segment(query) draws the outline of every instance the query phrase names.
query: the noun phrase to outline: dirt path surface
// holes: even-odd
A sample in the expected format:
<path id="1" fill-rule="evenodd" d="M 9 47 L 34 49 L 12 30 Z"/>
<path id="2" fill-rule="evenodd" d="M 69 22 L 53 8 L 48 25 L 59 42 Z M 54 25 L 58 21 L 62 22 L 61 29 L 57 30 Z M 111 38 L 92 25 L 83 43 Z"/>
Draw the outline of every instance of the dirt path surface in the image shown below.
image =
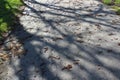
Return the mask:
<path id="1" fill-rule="evenodd" d="M 16 31 L 14 35 L 23 43 L 23 47 L 27 50 L 26 54 L 20 57 L 16 57 L 16 56 L 12 58 L 8 66 L 8 72 L 6 76 L 6 80 L 120 80 L 120 16 L 118 16 L 108 8 L 107 7 L 96 0 L 25 0 L 26 7 L 23 13 L 24 15 L 20 18 L 20 22 L 22 27 Z"/>

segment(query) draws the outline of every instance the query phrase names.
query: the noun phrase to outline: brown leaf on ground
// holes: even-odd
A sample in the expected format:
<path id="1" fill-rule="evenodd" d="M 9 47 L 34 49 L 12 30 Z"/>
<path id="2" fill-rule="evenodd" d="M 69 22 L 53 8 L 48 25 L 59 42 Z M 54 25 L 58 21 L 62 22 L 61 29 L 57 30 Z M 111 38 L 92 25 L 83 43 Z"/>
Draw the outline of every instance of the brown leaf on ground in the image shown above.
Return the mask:
<path id="1" fill-rule="evenodd" d="M 17 51 L 19 50 L 14 46 L 15 47 L 12 47 L 11 51 L 14 56 L 15 56 Z"/>
<path id="2" fill-rule="evenodd" d="M 61 58 L 58 56 L 50 56 L 47 58 L 55 59 L 59 60 Z"/>
<path id="3" fill-rule="evenodd" d="M 10 55 L 6 53 L 0 53 L 0 58 L 4 61 L 8 61 L 10 59 Z"/>
<path id="4" fill-rule="evenodd" d="M 95 24 L 96 27 L 97 25 L 97 29 L 101 30 L 101 28 L 100 24 Z"/>
<path id="5" fill-rule="evenodd" d="M 79 64 L 79 61 L 81 60 L 74 60 L 73 64 Z"/>
<path id="6" fill-rule="evenodd" d="M 108 34 L 109 36 L 116 35 L 114 33 L 110 33 Z"/>
<path id="7" fill-rule="evenodd" d="M 72 65 L 71 64 L 67 64 L 69 65 L 63 67 L 62 70 L 71 70 L 72 69 Z"/>
<path id="8" fill-rule="evenodd" d="M 25 53 L 27 51 L 23 49 L 19 49 L 17 52 L 18 55 L 21 55 Z"/>
<path id="9" fill-rule="evenodd" d="M 46 53 L 48 51 L 48 47 L 45 47 L 44 49 L 44 53 Z"/>
<path id="10" fill-rule="evenodd" d="M 26 53 L 26 50 L 22 49 L 16 50 L 18 49 L 12 49 L 12 52 L 14 56 L 18 56 L 23 55 Z"/>
<path id="11" fill-rule="evenodd" d="M 24 52 L 25 54 L 27 50 L 26 50 L 22 48 L 23 44 L 17 42 L 15 43 L 11 43 L 9 47 L 11 53 L 15 56 L 19 56 L 24 54 Z"/>
<path id="12" fill-rule="evenodd" d="M 80 43 L 84 43 L 84 41 L 82 40 L 75 40 Z"/>
<path id="13" fill-rule="evenodd" d="M 22 46 L 22 44 L 18 43 L 17 42 L 16 47 L 18 47 L 18 48 Z"/>
<path id="14" fill-rule="evenodd" d="M 78 64 L 80 63 L 76 61 L 72 64 Z"/>

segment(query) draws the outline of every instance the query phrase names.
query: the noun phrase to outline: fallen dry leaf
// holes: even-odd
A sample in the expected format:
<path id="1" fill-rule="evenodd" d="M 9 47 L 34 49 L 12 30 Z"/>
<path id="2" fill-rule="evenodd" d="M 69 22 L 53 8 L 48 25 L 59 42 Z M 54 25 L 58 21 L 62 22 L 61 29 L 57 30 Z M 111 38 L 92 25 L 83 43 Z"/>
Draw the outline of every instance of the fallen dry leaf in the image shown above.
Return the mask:
<path id="1" fill-rule="evenodd" d="M 54 59 L 58 59 L 59 61 L 60 57 L 58 56 L 49 56 L 48 58 Z"/>
<path id="2" fill-rule="evenodd" d="M 46 33 L 50 31 L 47 30 L 42 32 L 46 32 Z"/>
<path id="3" fill-rule="evenodd" d="M 97 29 L 99 29 L 100 31 L 101 27 L 100 24 L 95 24 L 96 27 L 97 25 Z"/>
<path id="4" fill-rule="evenodd" d="M 12 51 L 14 56 L 20 56 L 25 54 L 26 52 L 26 50 L 22 49 L 18 49 L 20 50 L 14 50 Z"/>
<path id="5" fill-rule="evenodd" d="M 75 40 L 80 43 L 84 43 L 84 41 L 82 40 Z"/>
<path id="6" fill-rule="evenodd" d="M 15 42 L 17 43 L 11 43 L 10 46 L 8 46 L 10 50 L 11 53 L 15 56 L 19 56 L 24 54 L 25 52 L 26 54 L 26 50 L 24 49 L 22 49 L 23 44 L 21 43 Z"/>
<path id="7" fill-rule="evenodd" d="M 53 38 L 53 41 L 62 40 L 63 40 L 63 37 L 56 37 L 58 38 Z"/>
<path id="8" fill-rule="evenodd" d="M 78 64 L 80 63 L 76 61 L 72 64 Z"/>
<path id="9" fill-rule="evenodd" d="M 26 52 L 24 49 L 19 49 L 17 52 L 18 55 L 20 55 Z"/>
<path id="10" fill-rule="evenodd" d="M 73 64 L 79 64 L 79 61 L 81 60 L 74 60 Z"/>
<path id="11" fill-rule="evenodd" d="M 23 45 L 19 43 L 18 44 L 17 42 L 16 47 L 21 47 Z"/>
<path id="12" fill-rule="evenodd" d="M 4 61 L 8 61 L 10 59 L 10 55 L 6 53 L 0 53 L 0 58 Z"/>
<path id="13" fill-rule="evenodd" d="M 68 65 L 63 67 L 62 70 L 70 70 L 72 67 L 71 63 L 70 65 L 69 63 Z"/>
<path id="14" fill-rule="evenodd" d="M 114 33 L 110 33 L 108 34 L 109 36 L 116 35 Z"/>
<path id="15" fill-rule="evenodd" d="M 48 50 L 48 47 L 45 47 L 44 50 L 45 54 Z"/>

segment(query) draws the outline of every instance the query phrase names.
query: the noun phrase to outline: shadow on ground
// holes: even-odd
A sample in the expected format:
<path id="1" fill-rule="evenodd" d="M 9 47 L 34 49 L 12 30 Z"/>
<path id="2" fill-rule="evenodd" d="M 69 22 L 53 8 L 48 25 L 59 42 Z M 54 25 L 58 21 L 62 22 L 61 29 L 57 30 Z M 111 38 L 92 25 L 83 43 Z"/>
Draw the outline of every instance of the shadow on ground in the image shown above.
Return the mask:
<path id="1" fill-rule="evenodd" d="M 31 14 L 26 14 L 25 16 L 29 17 L 30 16 L 40 21 L 40 23 L 42 22 L 41 26 L 39 25 L 35 25 L 39 27 L 36 28 L 31 25 L 28 25 L 33 27 L 27 29 L 25 25 L 19 24 L 17 25 L 19 26 L 13 33 L 19 40 L 21 42 L 24 44 L 24 48 L 27 49 L 27 54 L 18 59 L 19 65 L 17 66 L 21 69 L 19 70 L 18 71 L 15 65 L 15 62 L 11 62 L 16 74 L 16 77 L 20 80 L 31 80 L 32 77 L 36 80 L 114 80 L 119 80 L 120 78 L 119 74 L 120 74 L 119 62 L 120 60 L 120 52 L 116 50 L 116 51 L 111 47 L 115 46 L 111 44 L 111 45 L 107 47 L 104 47 L 100 44 L 106 44 L 103 42 L 97 42 L 91 41 L 94 43 L 89 43 L 89 41 L 86 41 L 87 34 L 98 34 L 102 32 L 110 33 L 111 31 L 109 30 L 118 31 L 119 31 L 120 28 L 115 25 L 111 25 L 111 24 L 107 19 L 105 20 L 104 18 L 100 18 L 102 12 L 104 15 L 105 13 L 104 17 L 108 15 L 112 15 L 113 13 L 112 12 L 103 10 L 103 5 L 99 5 L 99 8 L 95 11 L 91 11 L 89 14 L 81 12 L 90 7 L 79 8 L 63 7 L 64 6 L 50 5 L 51 4 L 37 2 L 33 0 L 28 2 L 36 5 L 41 7 L 41 9 L 36 9 L 32 7 L 28 4 L 25 6 L 31 10 Z M 97 32 L 92 33 L 88 31 L 83 31 L 76 33 L 74 33 L 74 28 L 70 31 L 68 27 L 70 27 L 70 25 L 63 29 L 60 28 L 60 26 L 67 26 L 63 24 L 72 22 L 76 23 L 76 25 L 80 26 L 79 24 L 86 23 L 93 25 L 96 25 L 98 29 L 101 26 L 105 27 L 106 31 L 102 30 L 102 31 L 98 33 Z M 72 66 L 72 68 L 68 69 L 67 68 L 63 70 L 64 67 L 68 65 L 68 64 Z M 46 29 L 46 31 L 40 27 L 42 27 L 43 25 Z M 29 32 L 35 29 L 35 33 L 34 31 L 30 33 Z M 49 34 L 51 34 L 54 36 L 49 36 Z M 74 23 L 72 27 L 76 26 L 75 25 Z M 91 26 L 90 30 L 93 27 Z M 90 38 L 90 36 L 87 37 Z M 56 17 L 58 18 L 53 18 Z M 29 23 L 30 24 L 33 22 Z"/>

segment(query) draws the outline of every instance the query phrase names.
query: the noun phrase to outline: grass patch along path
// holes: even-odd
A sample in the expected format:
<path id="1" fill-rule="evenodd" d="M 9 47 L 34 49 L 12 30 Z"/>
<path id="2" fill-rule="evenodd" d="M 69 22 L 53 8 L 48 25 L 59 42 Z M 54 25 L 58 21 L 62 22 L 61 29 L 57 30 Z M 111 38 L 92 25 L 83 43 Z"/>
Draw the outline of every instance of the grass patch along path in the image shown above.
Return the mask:
<path id="1" fill-rule="evenodd" d="M 119 14 L 120 16 L 120 0 L 103 0 L 103 3 L 108 5 L 112 6 L 112 7 L 118 16 Z"/>
<path id="2" fill-rule="evenodd" d="M 19 13 L 19 12 L 18 8 L 23 5 L 21 1 L 19 0 L 0 0 L 0 39 L 2 37 L 2 33 L 6 32 L 11 29 L 10 28 L 12 25 L 13 27 L 14 21 L 15 23 L 15 18 L 16 18 L 15 14 Z"/>

